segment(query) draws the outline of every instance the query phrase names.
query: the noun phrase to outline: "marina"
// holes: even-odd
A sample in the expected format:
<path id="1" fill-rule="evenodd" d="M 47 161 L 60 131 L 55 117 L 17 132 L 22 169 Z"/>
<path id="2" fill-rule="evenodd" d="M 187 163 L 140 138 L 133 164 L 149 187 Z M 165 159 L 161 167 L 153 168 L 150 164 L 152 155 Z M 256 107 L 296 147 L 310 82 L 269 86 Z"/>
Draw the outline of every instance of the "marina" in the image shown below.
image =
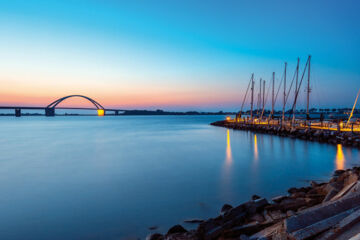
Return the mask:
<path id="1" fill-rule="evenodd" d="M 283 136 L 297 137 L 303 139 L 323 141 L 336 144 L 341 143 L 358 147 L 360 146 L 360 120 L 353 115 L 359 111 L 355 110 L 360 91 L 357 94 L 352 108 L 340 111 L 336 109 L 325 111 L 317 112 L 317 109 L 310 108 L 310 72 L 311 56 L 309 55 L 300 79 L 299 76 L 299 65 L 300 59 L 298 58 L 295 72 L 289 88 L 286 88 L 286 82 L 287 62 L 285 65 L 283 76 L 276 92 L 275 89 L 275 73 L 272 74 L 271 110 L 266 110 L 265 107 L 267 103 L 269 92 L 269 88 L 265 92 L 265 80 L 260 79 L 257 103 L 257 108 L 254 110 L 254 96 L 255 92 L 254 85 L 254 74 L 252 74 L 238 114 L 234 118 L 228 117 L 223 121 L 214 122 L 212 125 L 217 126 L 223 126 L 228 128 L 275 134 Z M 306 108 L 299 111 L 296 110 L 300 89 L 306 77 Z M 281 111 L 275 111 L 275 106 L 281 88 L 283 88 L 283 99 Z M 243 112 L 244 106 L 247 99 L 250 88 L 250 110 Z M 293 102 L 289 104 L 289 97 L 292 90 L 293 92 Z M 285 108 L 290 104 L 290 109 Z"/>

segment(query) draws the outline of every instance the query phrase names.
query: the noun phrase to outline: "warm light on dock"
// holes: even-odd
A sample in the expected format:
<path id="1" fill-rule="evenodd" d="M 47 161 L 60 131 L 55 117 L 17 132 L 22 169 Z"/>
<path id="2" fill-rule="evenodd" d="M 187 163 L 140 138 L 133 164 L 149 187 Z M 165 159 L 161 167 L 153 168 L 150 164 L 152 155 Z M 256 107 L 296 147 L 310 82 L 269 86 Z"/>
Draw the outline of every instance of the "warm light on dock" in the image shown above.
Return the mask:
<path id="1" fill-rule="evenodd" d="M 226 121 L 230 121 L 231 119 L 230 115 L 229 117 L 228 115 L 226 118 Z"/>
<path id="2" fill-rule="evenodd" d="M 98 116 L 104 116 L 105 115 L 105 111 L 103 109 L 99 109 L 97 110 Z"/>

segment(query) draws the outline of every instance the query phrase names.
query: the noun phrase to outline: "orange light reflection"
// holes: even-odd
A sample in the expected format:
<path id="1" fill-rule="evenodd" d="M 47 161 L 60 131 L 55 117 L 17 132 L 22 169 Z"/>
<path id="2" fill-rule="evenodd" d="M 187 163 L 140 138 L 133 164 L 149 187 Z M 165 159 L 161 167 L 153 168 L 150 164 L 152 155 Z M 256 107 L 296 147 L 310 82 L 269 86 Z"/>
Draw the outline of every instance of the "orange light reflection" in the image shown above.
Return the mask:
<path id="1" fill-rule="evenodd" d="M 337 148 L 336 161 L 336 169 L 338 170 L 342 170 L 344 169 L 345 161 L 346 161 L 343 151 L 342 146 L 341 144 L 337 144 Z"/>
<path id="2" fill-rule="evenodd" d="M 255 133 L 254 136 L 254 160 L 257 160 L 258 158 L 258 152 L 257 137 Z"/>
<path id="3" fill-rule="evenodd" d="M 225 162 L 227 166 L 230 166 L 232 163 L 232 154 L 231 150 L 230 137 L 230 133 L 228 128 L 227 133 L 227 140 L 226 155 L 226 160 Z"/>

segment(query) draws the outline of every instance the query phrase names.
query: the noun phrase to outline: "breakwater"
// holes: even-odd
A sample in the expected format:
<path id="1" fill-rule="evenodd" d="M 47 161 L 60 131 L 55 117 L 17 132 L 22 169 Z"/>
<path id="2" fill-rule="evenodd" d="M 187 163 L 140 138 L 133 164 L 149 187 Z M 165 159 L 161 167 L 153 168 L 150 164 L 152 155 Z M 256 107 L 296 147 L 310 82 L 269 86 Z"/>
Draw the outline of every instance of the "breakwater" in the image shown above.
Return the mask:
<path id="1" fill-rule="evenodd" d="M 309 186 L 298 188 L 289 188 L 287 194 L 275 197 L 270 200 L 254 195 L 251 200 L 235 207 L 225 204 L 220 211 L 220 215 L 203 221 L 199 220 L 196 221 L 201 222 L 195 230 L 187 230 L 180 225 L 176 225 L 170 228 L 166 234 L 155 233 L 148 236 L 146 240 L 167 240 L 184 239 L 201 240 L 224 239 L 238 239 L 242 240 L 273 239 L 281 240 L 290 239 L 302 240 L 309 239 L 320 239 L 324 240 L 337 239 L 360 239 L 360 183 L 359 179 L 360 171 L 360 167 L 355 167 L 351 169 L 335 171 L 333 177 L 327 182 L 319 183 L 311 181 Z"/>
<path id="2" fill-rule="evenodd" d="M 326 143 L 335 144 L 341 144 L 346 146 L 350 146 L 360 148 L 360 135 L 358 132 L 346 131 L 336 131 L 325 129 L 299 128 L 283 127 L 278 125 L 256 124 L 240 123 L 224 120 L 226 121 L 217 121 L 210 124 L 214 126 L 225 127 L 230 129 L 241 130 L 270 134 L 286 137 L 297 138 L 305 140 L 322 142 Z"/>

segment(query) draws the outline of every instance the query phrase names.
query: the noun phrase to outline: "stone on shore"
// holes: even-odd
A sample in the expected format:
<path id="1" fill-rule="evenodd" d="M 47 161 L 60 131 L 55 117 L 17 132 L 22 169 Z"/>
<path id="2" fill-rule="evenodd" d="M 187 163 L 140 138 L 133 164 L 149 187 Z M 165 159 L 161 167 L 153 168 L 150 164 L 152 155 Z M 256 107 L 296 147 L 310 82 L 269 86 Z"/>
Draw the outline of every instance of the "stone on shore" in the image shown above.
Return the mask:
<path id="1" fill-rule="evenodd" d="M 293 188 L 288 189 L 289 195 L 274 197 L 270 203 L 264 198 L 259 198 L 255 197 L 249 201 L 234 207 L 226 204 L 221 208 L 221 214 L 217 217 L 206 220 L 200 223 L 196 230 L 187 231 L 181 225 L 177 225 L 171 228 L 165 236 L 158 234 L 154 234 L 147 237 L 147 240 L 213 240 L 234 239 L 257 240 L 272 239 L 281 240 L 294 239 L 298 240 L 307 239 L 316 239 L 327 240 L 334 239 L 341 234 L 345 234 L 349 239 L 357 233 L 353 226 L 360 229 L 360 179 L 359 181 L 360 168 L 354 167 L 353 169 L 344 171 L 336 171 L 333 178 L 328 183 L 323 183 L 311 182 L 309 187 Z"/>

